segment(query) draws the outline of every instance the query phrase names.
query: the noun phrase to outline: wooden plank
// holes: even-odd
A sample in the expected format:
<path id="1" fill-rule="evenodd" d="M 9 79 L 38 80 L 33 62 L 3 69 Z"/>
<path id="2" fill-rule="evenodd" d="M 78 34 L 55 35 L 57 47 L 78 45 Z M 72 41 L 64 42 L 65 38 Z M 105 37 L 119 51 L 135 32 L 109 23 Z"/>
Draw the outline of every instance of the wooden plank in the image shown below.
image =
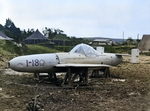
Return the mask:
<path id="1" fill-rule="evenodd" d="M 111 77 L 110 74 L 110 69 L 109 68 L 105 68 L 103 78 L 107 78 Z"/>
<path id="2" fill-rule="evenodd" d="M 63 86 L 67 81 L 68 75 L 68 73 L 66 73 L 66 74 L 63 81 L 61 85 Z"/>
<path id="3" fill-rule="evenodd" d="M 88 85 L 88 68 L 86 68 L 85 71 L 85 84 Z"/>
<path id="4" fill-rule="evenodd" d="M 68 74 L 68 85 L 71 85 L 71 81 L 72 73 L 70 68 L 69 67 L 67 72 Z"/>

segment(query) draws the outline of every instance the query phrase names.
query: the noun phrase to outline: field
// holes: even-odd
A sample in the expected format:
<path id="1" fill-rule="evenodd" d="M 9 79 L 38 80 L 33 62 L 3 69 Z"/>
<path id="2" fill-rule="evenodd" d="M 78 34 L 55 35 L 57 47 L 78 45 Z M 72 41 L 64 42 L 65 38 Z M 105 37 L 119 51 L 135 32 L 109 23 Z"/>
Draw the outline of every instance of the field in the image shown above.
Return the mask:
<path id="1" fill-rule="evenodd" d="M 95 111 L 99 110 L 104 111 L 110 111 L 123 110 L 130 111 L 128 110 L 137 111 L 142 111 L 140 110 L 146 111 L 150 110 L 150 69 L 149 71 L 150 63 L 150 56 L 140 55 L 140 64 L 130 64 L 130 57 L 125 57 L 122 63 L 116 67 L 110 68 L 111 78 L 91 78 L 89 73 L 89 85 L 87 86 L 63 87 L 59 86 L 53 82 L 35 81 L 32 74 L 21 73 L 15 72 L 11 70 L 4 67 L 0 69 L 0 111 L 24 111 L 32 109 L 33 110 L 40 111 L 44 110 L 45 111 L 53 111 L 58 110 L 56 111 L 82 110 L 91 111 L 91 110 Z M 59 81 L 62 81 L 62 76 L 59 76 Z"/>

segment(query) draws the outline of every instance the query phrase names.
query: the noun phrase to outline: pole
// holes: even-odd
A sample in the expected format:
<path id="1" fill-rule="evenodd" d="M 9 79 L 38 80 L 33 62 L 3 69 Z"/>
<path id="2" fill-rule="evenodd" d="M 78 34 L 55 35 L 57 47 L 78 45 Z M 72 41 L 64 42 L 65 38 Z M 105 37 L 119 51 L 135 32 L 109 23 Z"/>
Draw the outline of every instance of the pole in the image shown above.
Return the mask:
<path id="1" fill-rule="evenodd" d="M 123 44 L 124 42 L 124 30 L 123 32 Z"/>
<path id="2" fill-rule="evenodd" d="M 139 40 L 139 34 L 137 34 L 137 40 Z"/>

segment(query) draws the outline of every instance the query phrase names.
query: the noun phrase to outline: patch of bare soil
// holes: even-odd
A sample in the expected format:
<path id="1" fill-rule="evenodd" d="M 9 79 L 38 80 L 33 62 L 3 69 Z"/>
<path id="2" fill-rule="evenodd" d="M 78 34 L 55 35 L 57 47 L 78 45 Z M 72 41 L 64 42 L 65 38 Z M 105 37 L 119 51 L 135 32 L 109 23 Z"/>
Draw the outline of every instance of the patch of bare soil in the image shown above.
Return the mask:
<path id="1" fill-rule="evenodd" d="M 123 63 L 122 63 L 116 67 L 111 67 L 110 72 L 112 77 L 104 79 L 105 78 L 91 78 L 89 73 L 89 86 L 78 86 L 78 85 L 71 87 L 66 86 L 64 87 L 58 86 L 62 81 L 62 76 L 58 76 L 58 84 L 53 84 L 55 83 L 51 81 L 45 82 L 44 81 L 38 82 L 33 79 L 33 74 L 16 74 L 10 70 L 11 75 L 9 75 L 7 69 L 7 75 L 2 69 L 0 72 L 0 88 L 3 88 L 0 91 L 0 106 L 1 110 L 14 111 L 18 110 L 43 111 L 68 111 L 72 110 L 74 111 L 78 110 L 95 111 L 101 110 L 102 111 L 113 111 L 120 110 L 131 111 L 129 110 L 136 111 L 141 111 L 141 110 L 145 111 L 150 110 L 150 73 L 149 69 L 150 65 L 150 56 L 140 56 L 140 64 L 130 64 L 130 57 L 125 57 Z"/>

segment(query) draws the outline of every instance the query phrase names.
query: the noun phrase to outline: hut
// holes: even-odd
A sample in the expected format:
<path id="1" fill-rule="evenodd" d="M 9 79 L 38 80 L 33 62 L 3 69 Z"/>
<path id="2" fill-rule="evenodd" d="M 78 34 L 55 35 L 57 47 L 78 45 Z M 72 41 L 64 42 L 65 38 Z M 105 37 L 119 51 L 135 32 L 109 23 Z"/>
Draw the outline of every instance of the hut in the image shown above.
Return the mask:
<path id="1" fill-rule="evenodd" d="M 111 46 L 115 46 L 120 45 L 114 41 L 113 41 L 110 39 L 96 39 L 94 40 L 93 41 L 89 43 L 89 45 L 94 46 L 103 46 L 107 45 Z"/>
<path id="2" fill-rule="evenodd" d="M 139 50 L 144 51 L 150 51 L 150 35 L 143 35 L 142 39 L 139 44 L 138 47 Z"/>
<path id="3" fill-rule="evenodd" d="M 45 43 L 49 42 L 49 39 L 44 36 L 40 33 L 38 29 L 37 28 L 36 32 L 35 32 L 27 38 L 23 40 L 23 43 L 28 44 L 32 44 Z"/>
<path id="4" fill-rule="evenodd" d="M 7 36 L 3 33 L 0 31 L 0 40 L 13 40 L 13 39 Z"/>

